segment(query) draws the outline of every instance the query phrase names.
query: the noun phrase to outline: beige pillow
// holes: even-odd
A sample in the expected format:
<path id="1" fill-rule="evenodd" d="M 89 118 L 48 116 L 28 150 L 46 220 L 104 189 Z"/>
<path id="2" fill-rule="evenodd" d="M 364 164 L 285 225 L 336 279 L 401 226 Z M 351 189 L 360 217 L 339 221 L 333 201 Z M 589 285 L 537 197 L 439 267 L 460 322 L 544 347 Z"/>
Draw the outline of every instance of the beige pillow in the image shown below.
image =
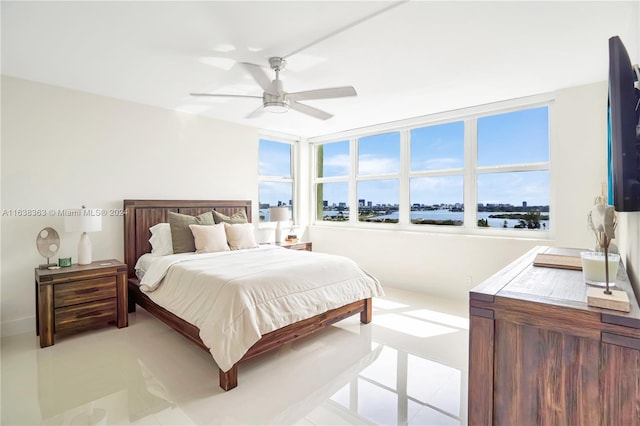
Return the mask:
<path id="1" fill-rule="evenodd" d="M 255 239 L 254 230 L 252 223 L 236 224 L 230 224 L 225 222 L 224 224 L 227 240 L 231 250 L 239 250 L 243 249 L 254 248 L 258 246 Z"/>
<path id="2" fill-rule="evenodd" d="M 228 216 L 213 210 L 212 213 L 216 224 L 223 223 L 223 222 L 232 224 L 243 223 L 247 223 L 248 221 L 245 211 L 241 210 L 235 213 L 231 216 Z"/>
<path id="3" fill-rule="evenodd" d="M 213 225 L 196 225 L 192 224 L 188 226 L 193 234 L 196 251 L 196 253 L 207 253 L 225 251 L 230 251 L 229 247 L 227 243 L 225 229 L 223 224 Z"/>
<path id="4" fill-rule="evenodd" d="M 196 217 L 172 212 L 169 212 L 169 221 L 171 232 L 173 251 L 175 254 L 195 251 L 194 237 L 189 227 L 190 224 L 205 225 L 214 225 L 213 216 L 211 212 L 207 212 Z"/>

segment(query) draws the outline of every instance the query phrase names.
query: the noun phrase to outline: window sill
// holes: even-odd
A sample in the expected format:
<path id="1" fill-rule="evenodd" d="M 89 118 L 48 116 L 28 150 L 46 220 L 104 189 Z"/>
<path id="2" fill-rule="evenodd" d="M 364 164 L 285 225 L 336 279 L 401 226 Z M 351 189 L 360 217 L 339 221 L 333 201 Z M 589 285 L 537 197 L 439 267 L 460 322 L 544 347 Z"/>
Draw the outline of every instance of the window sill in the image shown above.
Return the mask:
<path id="1" fill-rule="evenodd" d="M 310 226 L 316 228 L 359 230 L 364 230 L 390 232 L 407 232 L 419 234 L 428 234 L 455 235 L 477 237 L 498 238 L 502 238 L 545 241 L 547 243 L 554 238 L 553 233 L 549 230 L 505 229 L 501 228 L 483 228 L 460 226 L 436 225 L 399 224 L 395 223 L 375 223 L 359 222 L 353 223 L 349 221 L 339 222 L 332 222 L 314 221 Z"/>

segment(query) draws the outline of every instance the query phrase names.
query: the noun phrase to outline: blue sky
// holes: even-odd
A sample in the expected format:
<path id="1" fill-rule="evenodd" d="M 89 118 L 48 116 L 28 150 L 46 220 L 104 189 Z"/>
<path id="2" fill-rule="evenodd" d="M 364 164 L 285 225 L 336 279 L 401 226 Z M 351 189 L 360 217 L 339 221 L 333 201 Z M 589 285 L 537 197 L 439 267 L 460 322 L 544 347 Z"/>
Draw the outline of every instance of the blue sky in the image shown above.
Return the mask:
<path id="1" fill-rule="evenodd" d="M 412 129 L 410 133 L 411 172 L 442 170 L 451 170 L 451 175 L 432 177 L 412 177 L 410 181 L 410 193 L 411 203 L 429 204 L 452 203 L 463 203 L 464 135 L 464 123 L 459 121 L 444 124 Z M 549 152 L 547 107 L 537 108 L 477 118 L 478 154 L 478 167 L 544 162 L 549 161 Z M 530 205 L 549 205 L 549 174 L 547 170 L 534 172 L 478 173 L 478 203 L 504 203 L 520 205 L 525 201 Z M 398 173 L 400 169 L 400 132 L 391 132 L 360 138 L 358 157 L 359 176 L 388 173 Z M 358 181 L 358 198 L 371 201 L 375 204 L 397 204 L 399 196 L 399 182 L 397 178 L 372 181 Z M 348 176 L 350 167 L 349 144 L 347 140 L 324 144 L 324 152 L 322 177 Z M 289 145 L 261 140 L 261 156 L 272 158 L 268 163 L 260 164 L 260 175 L 282 176 L 290 174 Z M 324 197 L 330 204 L 348 201 L 348 183 L 324 184 Z M 260 196 L 269 199 L 282 197 L 282 189 L 270 195 L 271 189 L 263 184 Z"/>

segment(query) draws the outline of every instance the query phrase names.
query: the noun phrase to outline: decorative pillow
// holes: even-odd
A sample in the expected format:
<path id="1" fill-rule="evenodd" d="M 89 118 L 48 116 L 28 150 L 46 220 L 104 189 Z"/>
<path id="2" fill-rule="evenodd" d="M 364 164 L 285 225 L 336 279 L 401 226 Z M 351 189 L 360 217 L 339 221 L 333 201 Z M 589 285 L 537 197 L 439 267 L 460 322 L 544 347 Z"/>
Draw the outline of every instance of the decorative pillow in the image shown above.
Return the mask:
<path id="1" fill-rule="evenodd" d="M 238 250 L 258 247 L 258 245 L 255 238 L 253 225 L 251 223 L 235 224 L 224 223 L 227 240 L 231 250 Z"/>
<path id="2" fill-rule="evenodd" d="M 207 212 L 196 217 L 172 212 L 169 212 L 169 220 L 171 232 L 173 251 L 175 254 L 195 251 L 194 237 L 189 227 L 190 224 L 203 225 L 213 225 L 214 223 L 212 212 Z"/>
<path id="3" fill-rule="evenodd" d="M 192 224 L 188 226 L 193 234 L 196 251 L 196 253 L 207 253 L 225 251 L 230 251 L 229 247 L 227 243 L 225 229 L 223 224 L 213 225 L 196 225 Z"/>
<path id="4" fill-rule="evenodd" d="M 149 228 L 152 235 L 149 241 L 151 245 L 152 249 L 151 253 L 157 256 L 161 256 L 173 254 L 173 249 L 170 224 L 168 223 L 159 223 Z"/>
<path id="5" fill-rule="evenodd" d="M 242 223 L 247 223 L 248 221 L 245 211 L 241 210 L 235 213 L 231 216 L 228 216 L 213 210 L 212 213 L 216 224 L 223 223 L 237 224 Z"/>

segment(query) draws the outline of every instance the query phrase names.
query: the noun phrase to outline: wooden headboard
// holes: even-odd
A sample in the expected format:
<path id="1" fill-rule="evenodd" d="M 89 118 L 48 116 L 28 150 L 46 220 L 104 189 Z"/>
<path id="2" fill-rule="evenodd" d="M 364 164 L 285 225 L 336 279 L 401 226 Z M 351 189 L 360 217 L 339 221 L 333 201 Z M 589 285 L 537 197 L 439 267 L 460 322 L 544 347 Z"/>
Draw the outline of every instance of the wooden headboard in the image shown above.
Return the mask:
<path id="1" fill-rule="evenodd" d="M 124 200 L 125 219 L 124 230 L 124 256 L 128 271 L 128 278 L 135 278 L 135 272 L 134 268 L 137 260 L 140 256 L 151 251 L 149 240 L 151 236 L 149 228 L 158 223 L 168 222 L 168 211 L 191 215 L 198 215 L 213 210 L 229 216 L 243 209 L 251 222 L 251 200 Z"/>

